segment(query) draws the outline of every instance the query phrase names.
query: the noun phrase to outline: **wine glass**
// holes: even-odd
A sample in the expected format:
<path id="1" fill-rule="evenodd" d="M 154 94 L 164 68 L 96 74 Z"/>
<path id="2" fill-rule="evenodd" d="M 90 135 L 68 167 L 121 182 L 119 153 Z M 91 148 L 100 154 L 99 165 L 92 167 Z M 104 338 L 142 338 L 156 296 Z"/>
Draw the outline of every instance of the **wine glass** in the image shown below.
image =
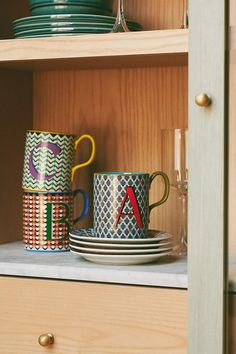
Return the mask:
<path id="1" fill-rule="evenodd" d="M 188 134 L 188 130 L 178 129 L 165 129 L 161 131 L 162 157 L 162 169 L 169 177 L 171 189 L 175 191 L 180 204 L 178 209 L 179 217 L 178 243 L 176 249 L 176 254 L 182 256 L 187 254 L 187 223 L 188 201 Z"/>
<path id="2" fill-rule="evenodd" d="M 111 32 L 113 33 L 122 32 L 129 32 L 129 29 L 126 23 L 124 12 L 124 1 L 122 0 L 118 0 L 118 6 L 117 15 L 115 23 Z"/>
<path id="3" fill-rule="evenodd" d="M 188 21 L 189 23 L 188 12 L 188 0 L 183 0 L 183 9 L 182 20 L 181 29 L 186 29 L 190 26 L 187 25 L 189 25 Z"/>

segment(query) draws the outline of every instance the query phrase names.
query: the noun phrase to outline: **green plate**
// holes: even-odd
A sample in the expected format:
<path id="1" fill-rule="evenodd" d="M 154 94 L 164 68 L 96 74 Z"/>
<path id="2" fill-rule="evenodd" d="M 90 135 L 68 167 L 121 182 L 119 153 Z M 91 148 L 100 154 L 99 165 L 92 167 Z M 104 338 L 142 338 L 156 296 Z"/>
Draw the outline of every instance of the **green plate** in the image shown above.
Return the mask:
<path id="1" fill-rule="evenodd" d="M 93 27 L 83 27 L 79 28 L 73 27 L 48 28 L 20 31 L 15 31 L 15 38 L 20 38 L 24 37 L 25 38 L 31 36 L 29 37 L 34 37 L 40 35 L 47 36 L 53 34 L 61 35 L 70 34 L 92 34 L 110 33 L 112 29 L 112 25 L 110 28 L 104 27 L 95 26 Z"/>
<path id="2" fill-rule="evenodd" d="M 72 27 L 65 27 L 67 28 L 62 27 L 60 28 L 48 28 L 36 30 L 31 30 L 15 32 L 15 36 L 30 35 L 50 34 L 60 33 L 62 34 L 69 33 L 109 33 L 110 31 L 110 29 L 103 28 L 97 27 L 85 27 L 80 29 Z"/>
<path id="3" fill-rule="evenodd" d="M 78 34 L 72 33 L 67 33 L 65 34 L 54 34 L 38 35 L 30 35 L 18 36 L 14 37 L 17 39 L 34 38 L 41 38 L 56 37 L 60 37 L 64 36 L 62 37 L 69 36 L 79 36 L 93 34 L 95 33 L 76 33 Z"/>
<path id="4" fill-rule="evenodd" d="M 30 24 L 35 24 L 53 22 L 58 22 L 62 21 L 66 22 L 69 21 L 78 22 L 76 21 L 83 22 L 87 22 L 87 21 L 99 23 L 110 23 L 114 24 L 115 20 L 115 17 L 113 16 L 94 15 L 90 14 L 65 14 L 63 15 L 50 15 L 34 16 L 17 19 L 18 20 L 13 21 L 13 27 L 15 27 L 19 25 Z M 127 20 L 127 24 L 142 29 L 141 25 L 133 21 Z"/>
<path id="5" fill-rule="evenodd" d="M 14 31 L 15 32 L 23 31 L 28 30 L 36 30 L 46 28 L 51 28 L 70 27 L 80 28 L 87 27 L 95 27 L 99 25 L 100 27 L 111 28 L 112 28 L 112 24 L 107 24 L 99 23 L 99 24 L 92 22 L 94 23 L 88 22 L 53 22 L 49 23 L 29 24 L 19 26 L 15 26 Z"/>
<path id="6" fill-rule="evenodd" d="M 44 5 L 46 6 L 41 6 L 32 8 L 30 13 L 34 16 L 43 15 L 64 14 L 85 14 L 83 13 L 90 14 L 94 14 L 107 15 L 111 14 L 111 10 L 101 8 L 101 7 L 84 6 L 72 5 Z"/>
<path id="7" fill-rule="evenodd" d="M 62 22 L 55 22 L 35 23 L 27 24 L 21 25 L 21 24 L 14 27 L 14 32 L 29 30 L 33 30 L 35 29 L 37 30 L 43 28 L 49 28 L 68 27 L 77 27 L 81 28 L 86 27 L 102 27 L 112 29 L 113 27 L 113 23 L 106 23 L 86 22 L 79 22 L 72 21 L 68 22 L 64 22 L 60 21 Z M 128 26 L 130 30 L 139 30 L 139 27 L 133 25 L 129 23 L 127 23 Z"/>
<path id="8" fill-rule="evenodd" d="M 92 6 L 101 7 L 107 9 L 112 9 L 113 7 L 113 0 L 28 0 L 29 6 L 31 8 L 36 6 L 40 6 L 46 4 L 71 4 L 83 5 L 87 6 L 92 5 Z"/>
<path id="9" fill-rule="evenodd" d="M 104 31 L 92 30 L 88 30 L 86 31 L 71 32 L 63 33 L 49 33 L 33 34 L 27 34 L 16 35 L 15 38 L 40 38 L 44 37 L 61 36 L 83 35 L 90 34 L 106 34 L 110 32 Z"/>

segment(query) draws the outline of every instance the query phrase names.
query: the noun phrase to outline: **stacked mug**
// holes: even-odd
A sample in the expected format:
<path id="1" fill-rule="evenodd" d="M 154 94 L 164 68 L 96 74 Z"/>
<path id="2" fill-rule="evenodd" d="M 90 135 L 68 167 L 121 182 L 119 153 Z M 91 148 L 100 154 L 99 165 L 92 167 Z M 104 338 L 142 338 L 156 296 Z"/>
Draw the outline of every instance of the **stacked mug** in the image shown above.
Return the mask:
<path id="1" fill-rule="evenodd" d="M 75 135 L 29 130 L 26 135 L 26 143 L 23 176 L 23 236 L 25 249 L 30 251 L 45 252 L 58 252 L 69 251 L 69 242 L 68 237 L 70 231 L 74 225 L 87 216 L 89 207 L 89 201 L 87 192 L 81 189 L 73 190 L 72 187 L 75 175 L 78 170 L 92 163 L 95 155 L 95 143 L 93 137 L 87 134 L 83 135 L 79 137 Z M 85 140 L 89 140 L 91 144 L 91 154 L 87 161 L 75 166 L 74 164 L 76 152 L 80 143 Z M 74 219 L 74 204 L 75 196 L 79 194 L 82 196 L 84 205 L 80 216 Z"/>
<path id="2" fill-rule="evenodd" d="M 173 250 L 172 236 L 166 232 L 149 229 L 150 214 L 153 209 L 161 205 L 167 201 L 169 194 L 170 187 L 168 175 L 161 171 L 157 171 L 151 174 L 143 172 L 99 172 L 94 174 L 94 194 L 93 198 L 94 218 L 94 222 L 93 229 L 81 229 L 73 230 L 70 234 L 70 248 L 72 252 L 89 261 L 102 264 L 121 265 L 142 264 L 155 261 L 159 258 L 171 254 Z M 154 203 L 149 204 L 149 195 L 153 182 L 156 178 L 163 180 L 164 190 L 161 198 Z"/>

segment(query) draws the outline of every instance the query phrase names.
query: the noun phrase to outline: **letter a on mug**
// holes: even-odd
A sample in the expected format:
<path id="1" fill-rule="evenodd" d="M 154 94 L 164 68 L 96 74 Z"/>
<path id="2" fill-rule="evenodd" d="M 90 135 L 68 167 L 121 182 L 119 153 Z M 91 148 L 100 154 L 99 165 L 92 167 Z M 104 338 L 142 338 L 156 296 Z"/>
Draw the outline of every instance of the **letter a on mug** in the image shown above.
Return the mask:
<path id="1" fill-rule="evenodd" d="M 122 202 L 120 210 L 119 210 L 115 225 L 115 227 L 116 229 L 122 215 L 123 216 L 135 216 L 138 228 L 142 229 L 143 225 L 137 200 L 133 187 L 130 186 L 126 188 L 126 192 Z M 123 213 L 123 210 L 124 208 L 128 197 L 132 205 L 133 213 Z"/>

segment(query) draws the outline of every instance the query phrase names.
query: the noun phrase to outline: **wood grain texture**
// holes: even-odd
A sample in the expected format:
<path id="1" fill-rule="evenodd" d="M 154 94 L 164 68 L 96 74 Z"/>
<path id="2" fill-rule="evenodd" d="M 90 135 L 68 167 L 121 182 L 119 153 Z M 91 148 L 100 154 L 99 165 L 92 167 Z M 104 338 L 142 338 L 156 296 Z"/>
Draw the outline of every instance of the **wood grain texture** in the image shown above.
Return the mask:
<path id="1" fill-rule="evenodd" d="M 140 22 L 145 30 L 164 29 L 177 29 L 181 28 L 183 5 L 183 0 L 130 0 L 125 2 L 127 18 Z M 30 13 L 27 0 L 12 0 L 10 1 L 2 1 L 0 17 L 0 28 L 1 38 L 11 38 L 13 34 L 12 31 L 12 20 L 23 17 L 30 16 Z M 114 0 L 114 9 L 113 13 L 116 14 L 116 1 Z"/>
<path id="2" fill-rule="evenodd" d="M 227 254 L 225 249 L 226 221 L 225 189 L 227 181 L 225 181 L 225 145 L 226 141 L 225 132 L 226 125 L 225 108 L 225 1 L 219 0 L 200 1 L 190 0 L 190 20 L 191 26 L 189 56 L 189 129 L 190 133 L 189 174 L 189 251 L 188 256 L 190 261 L 188 265 L 189 300 L 189 354 L 226 354 L 225 341 L 226 336 L 225 325 L 226 314 L 225 307 L 226 269 L 225 261 Z M 195 95 L 201 92 L 207 92 L 212 98 L 212 105 L 207 108 L 200 108 L 194 102 Z M 214 39 L 217 38 L 217 46 Z"/>
<path id="3" fill-rule="evenodd" d="M 125 4 L 125 10 L 127 18 L 137 21 L 142 24 L 144 30 L 163 29 L 177 29 L 181 28 L 183 11 L 183 6 L 184 0 L 129 0 Z"/>
<path id="4" fill-rule="evenodd" d="M 155 65 L 182 65 L 187 64 L 188 38 L 188 30 L 180 30 L 183 10 L 183 0 L 149 0 L 144 2 L 140 0 L 129 0 L 126 4 L 126 11 L 128 17 L 140 22 L 143 26 L 144 31 L 148 31 L 158 29 L 159 31 L 153 32 L 148 32 L 115 34 L 95 35 L 76 37 L 65 37 L 34 39 L 8 40 L 0 42 L 0 67 L 5 68 L 27 70 L 50 70 L 70 68 L 80 68 L 84 69 L 93 68 L 106 68 Z M 18 18 L 30 15 L 26 0 L 11 0 L 11 3 L 5 1 L 2 5 L 2 10 L 0 16 L 0 26 L 2 38 L 8 38 L 12 36 L 12 20 Z M 116 11 L 116 2 L 114 2 L 114 14 Z M 160 31 L 169 29 L 169 31 Z"/>
<path id="5" fill-rule="evenodd" d="M 34 74 L 34 128 L 39 130 L 69 132 L 78 134 L 89 133 L 94 136 L 97 144 L 97 154 L 94 165 L 80 171 L 76 185 L 90 191 L 90 197 L 92 201 L 92 176 L 94 172 L 103 171 L 145 171 L 150 173 L 162 169 L 161 150 L 161 129 L 167 128 L 186 127 L 187 121 L 187 67 L 171 67 L 165 68 L 128 69 L 48 72 Z M 151 227 L 176 232 L 176 206 L 177 200 L 176 195 L 172 193 L 168 202 L 151 213 Z M 155 181 L 152 187 L 150 198 L 152 203 L 160 198 L 163 187 L 161 182 Z M 88 157 L 88 146 L 81 147 L 78 159 L 82 161 Z M 83 226 L 88 226 L 93 218 L 90 212 L 90 222 L 79 224 Z"/>
<path id="6" fill-rule="evenodd" d="M 228 325 L 229 331 L 229 354 L 236 354 L 236 339 L 235 335 L 236 327 L 236 295 L 231 294 L 229 297 L 229 327 Z"/>
<path id="7" fill-rule="evenodd" d="M 1 167 L 0 182 L 1 186 L 0 223 L 0 243 L 21 239 L 22 235 L 22 194 L 21 187 L 23 168 L 23 164 L 25 140 L 25 131 L 32 127 L 32 75 L 29 73 L 5 72 L 0 71 L 1 86 L 0 105 L 0 155 Z"/>
<path id="8" fill-rule="evenodd" d="M 46 72 L 35 74 L 34 95 L 34 106 L 35 126 L 42 130 L 55 130 L 80 132 L 87 131 L 93 133 L 97 139 L 99 154 L 95 164 L 89 170 L 81 172 L 81 185 L 92 191 L 91 182 L 92 172 L 103 169 L 121 169 L 132 170 L 143 169 L 151 172 L 162 167 L 160 155 L 161 150 L 160 141 L 160 129 L 168 127 L 180 127 L 187 124 L 187 67 L 183 67 L 134 69 L 126 70 L 91 70 L 60 72 L 51 73 Z M 140 55 L 135 56 L 136 65 L 144 66 L 161 64 L 170 65 L 168 57 L 170 53 L 174 60 L 180 55 L 182 65 L 182 53 L 186 64 L 187 42 L 188 35 L 186 30 L 154 32 L 154 38 L 150 32 L 136 34 L 144 38 L 143 43 L 146 49 L 141 48 Z M 174 27 L 179 19 L 179 14 L 181 1 L 150 1 L 148 7 L 142 2 L 128 2 L 127 13 L 139 14 L 140 21 L 145 21 L 148 30 L 154 27 L 154 18 L 162 16 L 162 25 L 157 26 L 162 29 Z M 153 212 L 152 223 L 154 227 L 159 226 L 173 232 L 176 222 L 177 214 L 170 211 L 176 209 L 176 195 L 171 195 L 169 201 L 157 212 Z M 137 55 L 139 50 L 134 46 L 133 34 L 117 34 L 117 52 L 112 53 L 114 48 L 109 36 L 105 37 L 111 45 L 109 52 L 122 65 L 135 65 L 132 55 L 127 55 L 128 63 L 122 61 L 120 48 L 125 46 L 131 54 L 130 44 Z M 13 49 L 10 43 L 14 43 L 15 49 L 7 60 L 11 59 L 11 65 L 18 67 L 17 60 L 23 61 L 22 50 L 24 42 L 30 43 L 30 41 L 1 41 L 0 46 L 0 51 L 3 55 L 2 60 L 6 54 L 6 45 L 10 44 L 9 53 Z M 31 126 L 28 121 L 31 108 L 31 90 L 25 90 L 23 85 L 18 96 L 26 111 L 22 110 L 22 115 L 26 123 L 21 124 L 21 133 Z M 27 6 L 25 1 L 11 2 L 12 10 L 8 3 L 3 6 L 3 12 L 6 16 L 5 22 L 16 15 L 23 16 Z M 47 57 L 47 46 L 41 45 L 37 47 L 35 39 L 31 54 L 33 68 L 43 68 L 46 60 L 34 61 L 34 56 L 42 59 Z M 95 50 L 89 54 L 96 56 L 105 44 L 98 45 L 91 35 L 91 42 L 85 39 L 85 47 Z M 159 182 L 153 187 L 151 197 L 153 201 L 160 197 Z M 62 38 L 62 44 L 57 48 L 56 42 L 54 57 L 60 56 L 60 52 L 69 42 Z M 22 171 L 21 164 L 17 171 L 17 185 L 19 189 Z M 152 52 L 159 51 L 161 62 L 152 57 Z M 23 144 L 19 154 L 19 162 L 23 159 Z M 92 63 L 88 65 L 96 66 L 97 59 L 91 57 Z M 127 41 L 119 40 L 120 36 L 132 39 Z M 109 67 L 109 57 L 102 65 Z M 17 210 L 17 221 L 22 215 Z M 17 206 L 22 202 L 17 196 Z M 82 55 L 88 55 L 82 47 Z M 86 153 L 82 153 L 81 158 L 86 158 Z M 73 66 L 71 57 L 68 65 Z M 18 105 L 12 104 L 11 110 Z M 48 46 L 52 50 L 52 41 Z M 56 64 L 52 60 L 53 70 Z M 17 112 L 17 116 L 21 115 L 21 111 Z M 73 37 L 76 44 L 78 39 Z M 23 141 L 21 136 L 21 145 Z"/>
<path id="9" fill-rule="evenodd" d="M 0 43 L 0 67 L 29 70 L 40 70 L 71 69 L 75 68 L 79 69 L 98 68 L 148 66 L 167 65 L 182 65 L 187 63 L 188 43 L 188 30 L 167 30 L 163 31 L 156 31 L 125 33 L 94 35 L 67 37 L 45 38 L 37 39 L 5 40 Z"/>
<path id="10" fill-rule="evenodd" d="M 1 294 L 0 311 L 1 315 L 0 332 L 0 352 L 6 354 L 38 354 L 44 352 L 59 354 L 95 354 L 185 354 L 187 338 L 187 292 L 183 290 L 169 290 L 157 288 L 132 287 L 126 286 L 88 284 L 84 283 L 55 281 L 31 280 L 12 278 L 0 278 Z M 37 341 L 39 334 L 52 332 L 55 337 L 55 344 L 49 349 L 40 347 Z"/>

